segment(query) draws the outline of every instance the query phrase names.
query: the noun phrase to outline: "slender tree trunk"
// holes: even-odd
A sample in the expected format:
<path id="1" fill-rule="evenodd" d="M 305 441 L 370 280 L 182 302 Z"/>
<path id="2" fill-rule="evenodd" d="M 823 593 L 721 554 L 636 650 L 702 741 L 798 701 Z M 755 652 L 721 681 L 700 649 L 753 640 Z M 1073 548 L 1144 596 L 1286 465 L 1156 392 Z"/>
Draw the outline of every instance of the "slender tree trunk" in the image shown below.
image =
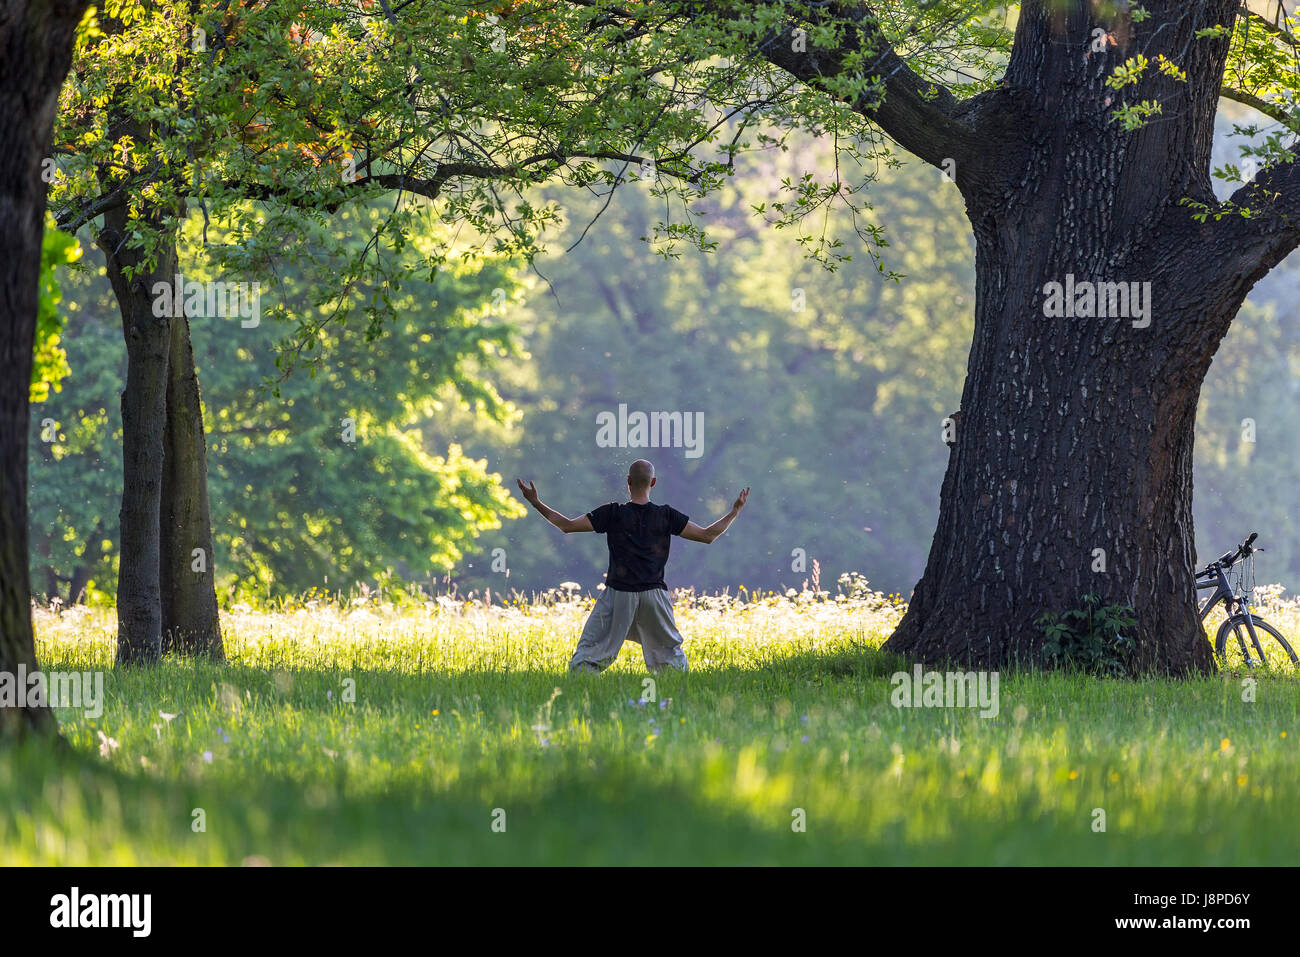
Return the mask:
<path id="1" fill-rule="evenodd" d="M 85 592 L 91 576 L 91 568 L 86 565 L 76 565 L 69 582 L 66 604 L 69 607 L 83 603 Z"/>
<path id="2" fill-rule="evenodd" d="M 187 319 L 182 315 L 175 318 L 171 343 L 163 476 L 160 579 L 162 600 L 162 652 L 174 651 L 225 660 L 214 582 L 214 558 L 207 483 L 206 448 L 199 387 Z"/>
<path id="3" fill-rule="evenodd" d="M 46 198 L 42 164 L 48 157 L 58 92 L 70 66 L 75 28 L 87 4 L 78 0 L 47 0 L 43 2 L 8 2 L 0 12 L 0 236 L 5 244 L 0 260 L 0 417 L 0 672 L 12 675 L 37 669 L 30 612 L 27 492 L 29 399 Z M 32 731 L 57 732 L 56 722 L 50 709 L 28 702 L 22 707 L 0 707 L 0 741 Z"/>
<path id="4" fill-rule="evenodd" d="M 118 632 L 118 664 L 156 662 L 161 655 L 162 615 L 160 578 L 163 474 L 172 325 L 170 316 L 154 316 L 154 283 L 163 281 L 170 290 L 176 271 L 175 246 L 163 245 L 155 254 L 154 264 L 145 263 L 143 253 L 126 242 L 129 232 L 126 209 L 108 211 L 98 241 L 106 256 L 108 274 L 121 310 L 128 360 L 126 383 L 121 399 L 123 431 L 123 491 L 119 521 Z M 130 279 L 128 270 L 140 270 Z M 153 213 L 160 221 L 164 213 Z"/>
<path id="5" fill-rule="evenodd" d="M 169 290 L 175 281 L 177 257 L 174 245 L 161 251 L 157 265 L 134 283 L 121 282 L 122 268 L 132 261 L 119 249 L 110 268 L 128 342 L 128 374 L 123 396 L 124 476 L 118 593 L 119 662 L 151 662 L 170 650 L 224 660 L 214 581 L 214 566 L 207 486 L 206 455 L 199 388 L 186 317 L 155 317 L 154 282 L 163 282 Z"/>

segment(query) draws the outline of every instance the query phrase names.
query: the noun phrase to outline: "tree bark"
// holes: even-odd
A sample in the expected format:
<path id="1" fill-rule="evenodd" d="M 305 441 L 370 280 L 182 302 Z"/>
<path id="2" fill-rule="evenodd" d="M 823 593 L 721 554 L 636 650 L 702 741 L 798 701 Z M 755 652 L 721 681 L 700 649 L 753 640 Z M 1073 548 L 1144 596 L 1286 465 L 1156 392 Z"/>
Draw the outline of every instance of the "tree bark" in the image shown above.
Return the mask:
<path id="1" fill-rule="evenodd" d="M 888 649 L 929 664 L 957 663 L 991 669 L 1038 664 L 1042 635 L 1034 622 L 1041 614 L 1082 607 L 1082 596 L 1092 593 L 1136 610 L 1137 668 L 1185 674 L 1211 669 L 1213 661 L 1193 605 L 1192 457 L 1195 415 L 1204 365 L 1179 356 L 1176 349 L 1136 341 L 1144 334 L 1155 340 L 1160 334 L 1128 327 L 1128 320 L 1078 319 L 1081 328 L 1048 330 L 1050 323 L 1034 313 L 1032 298 L 1056 271 L 1044 263 L 1029 269 L 1003 262 L 980 269 L 976 335 L 949 464 L 940 495 L 940 516 L 925 572 Z M 1148 262 L 1133 263 L 1133 275 L 1157 274 Z"/>
<path id="2" fill-rule="evenodd" d="M 162 484 L 160 581 L 162 601 L 162 651 L 204 656 L 221 662 L 224 653 L 214 581 L 215 567 L 207 482 L 206 448 L 199 384 L 194 362 L 187 317 L 180 315 L 174 321 L 170 357 Z"/>
<path id="3" fill-rule="evenodd" d="M 1098 24 L 1084 4 L 1023 7 L 1009 69 L 981 132 L 1000 146 L 957 172 L 977 240 L 975 330 L 959 420 L 940 497 L 940 515 L 926 570 L 887 649 L 928 664 L 988 668 L 1044 665 L 1039 615 L 1079 608 L 1086 593 L 1134 608 L 1135 670 L 1183 675 L 1212 671 L 1212 652 L 1195 613 L 1192 471 L 1194 427 L 1201 382 L 1250 285 L 1202 268 L 1185 254 L 1216 245 L 1212 228 L 1194 223 L 1182 197 L 1214 203 L 1207 164 L 1226 41 L 1191 36 L 1199 28 L 1232 21 L 1234 3 L 1221 1 L 1176 15 L 1166 2 L 1163 37 L 1143 37 L 1143 53 L 1165 52 L 1189 73 L 1187 83 L 1153 82 L 1166 117 L 1137 131 L 1125 131 L 1108 113 L 1120 96 L 1104 83 L 1115 63 L 1132 54 L 1137 26 L 1124 17 Z M 1054 286 L 1106 282 L 1149 288 L 1148 316 L 1115 315 L 1122 303 L 1077 297 L 1063 317 L 1049 301 Z M 1090 44 L 1099 25 L 1116 41 L 1098 53 Z"/>
<path id="4" fill-rule="evenodd" d="M 58 93 L 71 63 L 75 29 L 87 4 L 84 0 L 47 0 L 43 2 L 10 2 L 0 12 L 0 213 L 0 234 L 6 245 L 0 260 L 0 381 L 0 671 L 15 676 L 20 668 L 30 673 L 38 668 L 33 639 L 28 554 L 27 476 L 28 461 L 29 393 L 36 322 L 46 199 L 42 165 L 49 152 Z M 50 709 L 27 701 L 22 707 L 0 707 L 0 741 L 34 732 L 58 733 L 56 722 Z"/>
<path id="5" fill-rule="evenodd" d="M 118 664 L 155 663 L 161 655 L 162 613 L 160 577 L 163 477 L 172 318 L 154 315 L 154 283 L 165 282 L 170 289 L 176 273 L 176 247 L 163 243 L 150 263 L 143 252 L 128 244 L 130 228 L 125 207 L 106 212 L 98 243 L 106 254 L 107 272 L 121 310 L 128 359 L 127 378 L 121 398 L 123 437 L 123 491 L 119 521 L 118 632 Z M 151 210 L 148 215 L 157 226 L 165 214 Z"/>

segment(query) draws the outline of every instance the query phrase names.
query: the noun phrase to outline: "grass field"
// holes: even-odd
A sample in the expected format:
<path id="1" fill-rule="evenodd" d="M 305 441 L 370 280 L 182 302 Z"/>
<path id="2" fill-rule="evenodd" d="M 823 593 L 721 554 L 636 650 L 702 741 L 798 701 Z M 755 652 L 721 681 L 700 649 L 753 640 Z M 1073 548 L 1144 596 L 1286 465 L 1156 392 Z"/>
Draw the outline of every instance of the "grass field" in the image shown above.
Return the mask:
<path id="1" fill-rule="evenodd" d="M 0 864 L 426 864 L 1293 864 L 1300 859 L 1300 681 L 1288 670 L 1258 678 L 1254 702 L 1244 701 L 1240 674 L 1180 683 L 1003 674 L 996 718 L 969 709 L 892 707 L 890 676 L 903 666 L 878 650 L 900 611 L 878 597 L 819 601 L 803 596 L 679 599 L 678 614 L 693 672 L 660 677 L 650 690 L 636 644 L 603 676 L 569 675 L 564 669 L 591 599 L 494 606 L 448 601 L 398 609 L 378 603 L 269 612 L 234 610 L 224 617 L 229 666 L 173 660 L 151 670 L 111 671 L 115 624 L 111 614 L 84 610 L 37 612 L 38 656 L 45 671 L 105 669 L 106 704 L 99 718 L 59 711 L 69 754 L 28 747 L 0 754 Z M 1266 611 L 1286 634 L 1300 635 L 1300 606 L 1276 604 Z"/>

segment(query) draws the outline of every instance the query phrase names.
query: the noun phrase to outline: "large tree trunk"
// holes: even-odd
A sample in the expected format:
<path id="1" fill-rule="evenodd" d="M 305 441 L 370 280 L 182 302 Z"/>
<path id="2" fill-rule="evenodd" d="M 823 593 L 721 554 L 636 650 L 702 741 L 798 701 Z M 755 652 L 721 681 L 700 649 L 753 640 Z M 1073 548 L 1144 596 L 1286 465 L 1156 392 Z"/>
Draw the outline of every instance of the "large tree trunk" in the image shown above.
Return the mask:
<path id="1" fill-rule="evenodd" d="M 940 517 L 925 573 L 888 648 L 927 663 L 957 662 L 989 669 L 1038 664 L 1042 634 L 1034 622 L 1042 614 L 1082 607 L 1086 593 L 1135 609 L 1138 669 L 1190 673 L 1212 668 L 1210 646 L 1199 625 L 1193 601 L 1192 457 L 1195 415 L 1205 363 L 1178 356 L 1153 324 L 1174 319 L 1157 298 L 1152 329 L 1134 329 L 1127 319 L 1077 319 L 1072 327 L 1044 318 L 1034 301 L 1058 269 L 1045 263 L 995 261 L 986 251 L 979 256 L 977 331 L 940 502 Z M 1055 246 L 1051 263 L 1077 263 L 1075 275 L 1090 276 L 1088 249 L 1069 251 Z M 1138 262 L 1125 267 L 1130 276 L 1154 276 L 1156 267 Z M 1028 249 L 1038 237 L 1031 224 L 1022 238 Z"/>
<path id="2" fill-rule="evenodd" d="M 225 660 L 214 582 L 214 559 L 207 482 L 206 448 L 199 386 L 186 316 L 180 315 L 174 321 L 170 356 L 163 480 L 160 577 L 162 601 L 162 651 L 201 655 L 217 660 Z"/>
<path id="3" fill-rule="evenodd" d="M 165 282 L 169 290 L 176 274 L 175 246 L 163 243 L 151 264 L 145 261 L 145 255 L 127 241 L 129 230 L 125 208 L 108 211 L 97 242 L 106 253 L 107 272 L 121 310 L 128 360 L 127 377 L 121 400 L 123 435 L 123 491 L 119 521 L 118 632 L 117 663 L 155 663 L 161 655 L 162 613 L 160 579 L 163 473 L 172 325 L 170 316 L 154 316 L 154 283 Z M 156 211 L 154 222 L 157 226 L 165 214 Z M 128 270 L 140 270 L 132 279 L 127 276 Z"/>
<path id="4" fill-rule="evenodd" d="M 16 675 L 20 667 L 30 673 L 37 668 L 30 612 L 27 494 L 29 399 L 46 198 L 42 164 L 49 156 L 51 133 L 59 89 L 70 66 L 75 28 L 87 4 L 82 0 L 47 0 L 43 2 L 9 2 L 0 11 L 0 187 L 0 235 L 5 245 L 0 260 L 0 419 L 0 672 Z M 0 707 L 0 741 L 32 730 L 54 732 L 57 726 L 51 710 L 29 704 L 23 707 Z"/>
<path id="5" fill-rule="evenodd" d="M 925 663 L 995 667 L 1046 664 L 1039 615 L 1079 608 L 1088 593 L 1135 609 L 1136 669 L 1174 674 L 1204 673 L 1213 663 L 1195 612 L 1191 469 L 1194 417 L 1201 385 L 1217 347 L 1253 284 L 1300 244 L 1300 157 L 1269 164 L 1221 206 L 1210 184 L 1214 121 L 1239 0 L 1146 0 L 1142 5 L 1081 0 L 1025 0 L 1020 6 L 1006 74 L 995 87 L 962 100 L 899 56 L 870 4 L 807 5 L 801 14 L 829 38 L 805 49 L 805 25 L 792 20 L 758 48 L 769 61 L 809 84 L 869 71 L 872 81 L 862 93 L 834 92 L 906 150 L 943 172 L 963 194 L 977 244 L 975 335 L 929 560 L 903 620 L 884 647 Z M 1150 316 L 1050 314 L 1048 285 L 1081 282 L 1150 284 Z M 1126 129 L 1118 109 L 1154 103 L 1155 112 Z M 748 4 L 722 3 L 725 14 L 743 20 Z M 1134 82 L 1109 83 L 1124 65 Z"/>
<path id="6" fill-rule="evenodd" d="M 1001 99 L 1007 119 L 998 134 L 999 148 L 957 174 L 977 240 L 976 321 L 971 356 L 928 564 L 905 617 L 885 647 L 920 662 L 994 668 L 1043 664 L 1038 616 L 1080 607 L 1085 593 L 1134 608 L 1137 669 L 1184 675 L 1212 669 L 1211 650 L 1194 613 L 1192 479 L 1194 422 L 1200 387 L 1212 357 L 1250 283 L 1204 269 L 1214 242 L 1210 226 L 1197 225 L 1179 201 L 1185 195 L 1213 202 L 1207 164 L 1225 41 L 1192 39 L 1192 31 L 1219 22 L 1231 24 L 1231 2 L 1178 17 L 1168 3 L 1162 33 L 1145 54 L 1166 52 L 1189 71 L 1188 83 L 1159 83 L 1166 115 L 1140 131 L 1126 132 L 1109 115 L 1119 96 L 1104 85 L 1111 67 L 1132 52 L 1127 17 L 1103 24 L 1116 42 L 1087 57 L 1096 25 L 1086 5 L 1025 5 Z M 1046 316 L 1049 283 L 1064 283 L 1085 281 L 1150 283 L 1150 318 Z"/>

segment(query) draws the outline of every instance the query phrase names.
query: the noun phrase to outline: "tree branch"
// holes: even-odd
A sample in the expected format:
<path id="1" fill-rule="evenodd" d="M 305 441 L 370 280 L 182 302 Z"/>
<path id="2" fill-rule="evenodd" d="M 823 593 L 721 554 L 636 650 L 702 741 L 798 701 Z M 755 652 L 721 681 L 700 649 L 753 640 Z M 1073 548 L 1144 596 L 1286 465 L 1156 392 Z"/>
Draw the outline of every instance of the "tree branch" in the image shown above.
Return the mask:
<path id="1" fill-rule="evenodd" d="M 1236 190 L 1224 205 L 1227 209 L 1223 218 L 1216 222 L 1206 222 L 1213 241 L 1201 246 L 1208 258 L 1204 265 L 1204 272 L 1217 274 L 1227 282 L 1247 291 L 1264 275 L 1300 245 L 1300 158 L 1289 162 L 1269 165 L 1252 180 Z M 1250 209 L 1250 216 L 1240 215 L 1239 208 Z"/>
<path id="2" fill-rule="evenodd" d="M 431 176 L 418 176 L 403 172 L 372 174 L 358 178 L 342 187 L 348 192 L 376 184 L 388 190 L 411 193 L 435 200 L 440 196 L 449 181 L 456 179 L 508 180 L 528 176 L 533 168 L 548 162 L 560 166 L 576 160 L 599 159 L 622 162 L 633 165 L 654 161 L 653 157 L 609 151 L 591 151 L 572 153 L 557 150 L 530 156 L 510 165 L 467 162 L 438 163 Z M 332 214 L 341 203 L 315 204 L 308 198 L 310 191 L 296 190 L 292 187 L 257 183 L 226 181 L 222 185 L 251 199 L 278 202 L 290 206 L 321 208 Z M 659 173 L 692 182 L 697 182 L 701 174 L 699 170 L 675 170 L 661 157 L 655 163 Z"/>
<path id="3" fill-rule="evenodd" d="M 1295 132 L 1300 133 L 1300 120 L 1279 104 L 1272 103 L 1245 91 L 1232 88 L 1225 81 L 1220 92 L 1221 97 L 1245 105 L 1278 122 Z M 1238 15 L 1250 26 L 1255 26 L 1300 54 L 1300 42 L 1292 33 L 1249 8 L 1246 3 L 1242 3 L 1238 10 Z"/>
<path id="4" fill-rule="evenodd" d="M 802 18 L 761 41 L 758 52 L 765 60 L 800 81 L 816 87 L 822 79 L 839 76 L 846 71 L 845 60 L 862 52 L 871 60 L 862 75 L 879 82 L 876 89 L 869 88 L 852 100 L 839 99 L 876 125 L 899 146 L 940 169 L 948 159 L 956 160 L 960 165 L 977 155 L 975 134 L 972 125 L 964 120 L 964 113 L 973 101 L 958 101 L 944 85 L 921 78 L 891 46 L 869 4 L 812 0 L 786 5 L 801 12 Z M 752 19 L 755 6 L 771 0 L 703 2 L 683 3 L 680 18 L 692 20 L 711 15 L 727 21 L 746 22 Z M 836 22 L 844 27 L 845 39 L 834 49 L 795 50 L 795 34 L 805 25 L 823 25 Z M 601 6 L 601 26 L 618 18 L 637 28 L 643 24 L 629 10 Z M 592 7 L 592 0 L 568 0 L 573 6 Z"/>
<path id="5" fill-rule="evenodd" d="M 866 3 L 809 3 L 802 5 L 809 24 L 825 24 L 830 18 L 844 25 L 844 41 L 835 49 L 794 50 L 794 32 L 801 27 L 793 23 L 762 44 L 760 52 L 770 63 L 808 84 L 843 73 L 845 60 L 861 52 L 871 59 L 863 74 L 879 82 L 878 90 L 869 88 L 848 105 L 871 121 L 900 146 L 931 165 L 942 168 L 945 160 L 955 160 L 960 166 L 976 152 L 975 130 L 961 119 L 961 104 L 945 86 L 923 79 L 899 56 L 885 36 L 875 13 Z M 736 18 L 749 16 L 750 7 L 727 4 Z"/>
<path id="6" fill-rule="evenodd" d="M 1293 48 L 1300 46 L 1295 36 L 1277 24 L 1267 19 L 1262 15 L 1250 9 L 1246 3 L 1242 3 L 1238 12 L 1241 17 L 1260 27 Z"/>
<path id="7" fill-rule="evenodd" d="M 1300 133 L 1300 120 L 1279 104 L 1268 102 L 1252 94 L 1231 88 L 1225 84 L 1220 91 L 1221 97 L 1250 107 L 1278 122 L 1295 132 Z"/>

